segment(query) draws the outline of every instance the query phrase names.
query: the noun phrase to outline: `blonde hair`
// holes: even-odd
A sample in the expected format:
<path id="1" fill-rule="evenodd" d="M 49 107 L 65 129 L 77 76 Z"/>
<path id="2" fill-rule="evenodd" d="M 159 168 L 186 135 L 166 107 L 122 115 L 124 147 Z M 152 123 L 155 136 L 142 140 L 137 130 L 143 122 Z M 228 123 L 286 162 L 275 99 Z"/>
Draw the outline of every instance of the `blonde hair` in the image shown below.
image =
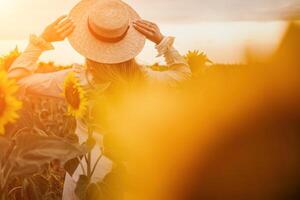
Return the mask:
<path id="1" fill-rule="evenodd" d="M 143 80 L 144 76 L 141 69 L 141 66 L 133 59 L 130 60 L 122 63 L 112 64 L 99 63 L 88 59 L 86 59 L 86 62 L 87 68 L 90 72 L 91 73 L 96 84 L 99 83 L 111 82 L 114 85 L 121 85 L 125 84 L 132 83 Z"/>

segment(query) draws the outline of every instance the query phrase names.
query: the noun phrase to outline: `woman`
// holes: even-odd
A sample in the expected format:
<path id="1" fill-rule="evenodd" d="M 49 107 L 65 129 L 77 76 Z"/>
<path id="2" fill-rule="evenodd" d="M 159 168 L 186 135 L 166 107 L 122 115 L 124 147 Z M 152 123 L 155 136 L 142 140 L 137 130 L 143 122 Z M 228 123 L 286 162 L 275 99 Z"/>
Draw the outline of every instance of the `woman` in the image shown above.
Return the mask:
<path id="1" fill-rule="evenodd" d="M 17 59 L 9 70 L 9 76 L 18 80 L 18 82 L 23 89 L 30 92 L 55 97 L 62 98 L 62 84 L 67 74 L 72 71 L 78 74 L 82 85 L 88 88 L 92 88 L 98 84 L 104 85 L 107 89 L 112 85 L 119 83 L 129 82 L 134 79 L 143 79 L 149 83 L 165 83 L 172 86 L 190 77 L 190 70 L 184 59 L 173 47 L 174 37 L 164 37 L 157 25 L 149 21 L 141 20 L 139 16 L 130 6 L 119 0 L 84 0 L 74 7 L 69 16 L 62 16 L 48 26 L 40 36 L 31 35 L 29 45 L 22 55 Z M 45 74 L 34 73 L 37 61 L 41 54 L 45 51 L 53 49 L 52 42 L 63 41 L 67 36 L 73 48 L 86 58 L 86 67 L 75 67 L 71 69 Z M 147 67 L 138 65 L 135 61 L 135 58 L 143 48 L 145 43 L 145 38 L 156 44 L 156 48 L 159 56 L 164 56 L 169 69 L 162 72 L 154 71 Z M 100 181 L 110 169 L 110 160 L 103 158 L 100 163 L 92 181 Z M 67 177 L 65 192 L 65 198 L 70 199 L 74 189 L 70 184 L 78 180 L 79 170 L 76 171 L 72 178 Z M 85 125 L 79 122 L 77 126 L 77 133 L 81 142 L 85 140 L 87 131 Z M 97 147 L 92 152 L 94 158 L 100 153 Z"/>

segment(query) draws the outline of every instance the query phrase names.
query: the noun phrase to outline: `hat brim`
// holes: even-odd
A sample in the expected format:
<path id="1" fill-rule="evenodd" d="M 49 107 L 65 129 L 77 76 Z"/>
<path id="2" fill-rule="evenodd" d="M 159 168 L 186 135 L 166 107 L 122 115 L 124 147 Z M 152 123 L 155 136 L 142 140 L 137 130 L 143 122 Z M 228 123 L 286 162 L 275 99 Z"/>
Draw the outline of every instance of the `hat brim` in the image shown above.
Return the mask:
<path id="1" fill-rule="evenodd" d="M 105 42 L 99 40 L 89 31 L 88 24 L 88 20 L 89 10 L 92 9 L 92 6 L 99 1 L 109 1 L 107 0 L 83 0 L 75 6 L 70 12 L 70 16 L 74 22 L 76 27 L 72 34 L 68 37 L 69 41 L 72 46 L 78 53 L 87 58 L 94 61 L 101 63 L 113 64 L 117 63 L 121 63 L 129 60 L 134 58 L 141 52 L 145 45 L 145 37 L 134 28 L 131 23 L 128 31 L 126 36 L 120 41 L 115 43 L 111 43 Z M 137 12 L 127 4 L 123 2 L 125 6 L 129 12 L 131 22 L 140 18 Z"/>

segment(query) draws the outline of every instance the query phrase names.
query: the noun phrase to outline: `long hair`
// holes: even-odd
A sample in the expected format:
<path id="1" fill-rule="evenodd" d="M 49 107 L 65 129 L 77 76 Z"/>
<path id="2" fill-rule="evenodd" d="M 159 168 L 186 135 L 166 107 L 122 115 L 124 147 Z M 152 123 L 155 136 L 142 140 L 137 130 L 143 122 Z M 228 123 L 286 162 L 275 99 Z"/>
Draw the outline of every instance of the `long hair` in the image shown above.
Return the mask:
<path id="1" fill-rule="evenodd" d="M 97 84 L 105 83 L 110 82 L 112 85 L 117 86 L 122 86 L 131 85 L 133 84 L 144 80 L 144 76 L 140 65 L 133 59 L 130 60 L 122 63 L 112 64 L 99 63 L 88 59 L 86 59 L 86 64 L 88 69 L 92 75 L 95 82 Z"/>
<path id="2" fill-rule="evenodd" d="M 101 131 L 105 131 L 110 130 L 110 123 L 112 123 L 107 120 L 112 118 L 108 116 L 111 114 L 111 107 L 116 107 L 126 99 L 129 95 L 138 91 L 144 85 L 145 81 L 144 74 L 140 65 L 133 59 L 122 63 L 114 64 L 110 64 L 100 63 L 87 59 L 86 60 L 86 65 L 87 69 L 92 76 L 93 81 L 94 85 L 106 83 L 110 83 L 109 87 L 105 91 L 101 91 L 101 97 L 97 100 L 97 104 L 96 108 L 101 109 L 97 111 L 96 117 L 101 125 Z M 97 86 L 95 89 L 97 90 Z"/>

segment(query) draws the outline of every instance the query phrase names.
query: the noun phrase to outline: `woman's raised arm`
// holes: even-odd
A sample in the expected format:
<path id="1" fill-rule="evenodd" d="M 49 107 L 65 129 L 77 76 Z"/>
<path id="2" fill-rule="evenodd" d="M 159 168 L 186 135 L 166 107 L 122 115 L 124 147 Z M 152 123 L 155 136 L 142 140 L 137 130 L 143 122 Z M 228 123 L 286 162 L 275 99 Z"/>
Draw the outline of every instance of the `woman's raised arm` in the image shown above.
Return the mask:
<path id="1" fill-rule="evenodd" d="M 9 70 L 9 74 L 8 74 L 10 78 L 18 79 L 18 80 L 30 75 L 34 72 L 37 66 L 37 62 L 42 53 L 45 51 L 54 49 L 51 43 L 53 42 L 62 41 L 69 35 L 71 34 L 74 29 L 74 24 L 71 19 L 70 19 L 65 15 L 60 17 L 52 23 L 48 25 L 40 36 L 31 35 L 29 44 L 25 51 L 20 55 L 12 65 Z"/>
<path id="2" fill-rule="evenodd" d="M 180 54 L 173 46 L 175 38 L 173 37 L 165 37 L 160 31 L 159 27 L 154 23 L 144 20 L 139 20 L 134 22 L 134 27 L 148 39 L 156 44 L 156 48 L 158 52 L 158 56 L 164 56 L 166 63 L 168 67 L 168 70 L 160 72 L 161 71 L 155 71 L 148 67 L 144 68 L 146 74 L 149 81 L 154 83 L 160 83 L 167 84 L 171 86 L 176 86 L 180 82 L 189 79 L 191 76 L 191 71 L 187 63 L 184 58 Z"/>

